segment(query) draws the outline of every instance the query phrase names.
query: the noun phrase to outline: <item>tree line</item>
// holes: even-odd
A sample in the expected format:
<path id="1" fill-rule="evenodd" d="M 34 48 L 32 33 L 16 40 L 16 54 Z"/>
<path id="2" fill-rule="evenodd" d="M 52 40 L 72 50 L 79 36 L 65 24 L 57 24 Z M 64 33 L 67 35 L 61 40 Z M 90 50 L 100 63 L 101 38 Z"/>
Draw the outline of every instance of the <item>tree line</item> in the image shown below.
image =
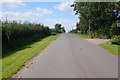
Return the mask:
<path id="1" fill-rule="evenodd" d="M 43 24 L 32 23 L 28 22 L 27 21 L 22 23 L 17 21 L 6 21 L 8 20 L 0 22 L 2 23 L 2 42 L 3 56 L 7 54 L 9 51 L 13 51 L 20 48 L 21 47 L 25 45 L 30 44 L 30 43 L 38 40 L 47 36 L 51 35 L 53 33 L 52 28 L 51 30 L 48 26 L 44 26 Z M 55 28 L 56 34 L 60 32 L 57 32 L 58 28 L 57 30 L 55 26 Z"/>
<path id="2" fill-rule="evenodd" d="M 120 35 L 120 27 L 117 27 L 117 21 L 120 20 L 120 2 L 73 2 L 75 3 L 70 6 L 73 7 L 76 15 L 79 15 L 79 21 L 76 26 L 78 27 L 74 30 L 72 31 L 74 32 L 78 32 L 78 31 L 83 34 L 90 34 L 88 35 L 92 38 L 112 38 L 112 37 Z"/>

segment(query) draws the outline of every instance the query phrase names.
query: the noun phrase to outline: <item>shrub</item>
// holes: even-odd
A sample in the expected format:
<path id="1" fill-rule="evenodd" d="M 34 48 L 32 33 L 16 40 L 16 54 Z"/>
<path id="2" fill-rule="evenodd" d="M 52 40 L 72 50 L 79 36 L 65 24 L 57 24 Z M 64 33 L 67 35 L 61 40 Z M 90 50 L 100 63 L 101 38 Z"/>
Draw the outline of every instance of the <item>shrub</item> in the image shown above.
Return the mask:
<path id="1" fill-rule="evenodd" d="M 120 35 L 118 36 L 111 37 L 114 38 L 110 41 L 113 45 L 114 44 L 120 45 Z"/>
<path id="2" fill-rule="evenodd" d="M 51 32 L 51 35 L 56 35 L 56 32 Z"/>

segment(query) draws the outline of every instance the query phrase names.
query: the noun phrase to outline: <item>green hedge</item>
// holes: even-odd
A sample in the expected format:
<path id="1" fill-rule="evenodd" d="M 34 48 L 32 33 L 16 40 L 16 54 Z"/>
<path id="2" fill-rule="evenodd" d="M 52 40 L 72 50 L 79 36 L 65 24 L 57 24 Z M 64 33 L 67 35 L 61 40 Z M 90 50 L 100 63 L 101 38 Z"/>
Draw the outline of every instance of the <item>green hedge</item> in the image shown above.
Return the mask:
<path id="1" fill-rule="evenodd" d="M 8 21 L 4 21 L 3 23 L 2 21 L 2 39 L 3 47 L 2 45 L 3 49 L 3 55 L 9 51 L 10 50 L 12 51 L 13 50 L 23 46 L 34 41 L 47 36 L 50 35 L 50 31 L 49 27 L 45 26 L 41 24 L 29 23 L 30 22 L 18 23 L 17 21 L 13 21 L 9 22 Z"/>

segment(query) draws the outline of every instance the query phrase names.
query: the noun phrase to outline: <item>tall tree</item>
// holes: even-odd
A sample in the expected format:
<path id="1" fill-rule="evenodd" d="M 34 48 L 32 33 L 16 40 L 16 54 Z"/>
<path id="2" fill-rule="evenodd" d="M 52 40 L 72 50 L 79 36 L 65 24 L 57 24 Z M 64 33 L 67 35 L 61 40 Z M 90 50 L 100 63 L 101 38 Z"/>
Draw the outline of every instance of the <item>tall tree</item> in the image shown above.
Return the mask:
<path id="1" fill-rule="evenodd" d="M 76 27 L 80 29 L 77 29 L 81 31 L 80 32 L 85 34 L 88 33 L 97 33 L 99 37 L 99 35 L 104 35 L 105 37 L 108 36 L 106 37 L 111 37 L 110 32 L 111 25 L 117 20 L 120 9 L 119 10 L 119 5 L 120 3 L 112 2 L 76 2 L 72 5 L 70 6 L 74 7 L 74 12 L 75 10 L 77 15 L 78 13 L 80 21 L 78 27 Z"/>

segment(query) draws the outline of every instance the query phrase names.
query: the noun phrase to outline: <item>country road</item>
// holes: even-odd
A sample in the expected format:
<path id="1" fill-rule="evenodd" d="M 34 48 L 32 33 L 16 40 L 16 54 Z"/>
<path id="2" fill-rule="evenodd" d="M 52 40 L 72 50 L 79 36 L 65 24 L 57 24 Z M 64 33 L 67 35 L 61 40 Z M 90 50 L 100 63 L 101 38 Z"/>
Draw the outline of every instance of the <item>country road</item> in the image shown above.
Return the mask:
<path id="1" fill-rule="evenodd" d="M 35 63 L 29 68 L 25 71 L 22 77 L 23 78 L 118 78 L 118 57 L 100 47 L 93 44 L 74 34 L 61 34 L 61 36 L 44 52 L 42 56 L 40 56 L 40 57 L 36 63 Z"/>

